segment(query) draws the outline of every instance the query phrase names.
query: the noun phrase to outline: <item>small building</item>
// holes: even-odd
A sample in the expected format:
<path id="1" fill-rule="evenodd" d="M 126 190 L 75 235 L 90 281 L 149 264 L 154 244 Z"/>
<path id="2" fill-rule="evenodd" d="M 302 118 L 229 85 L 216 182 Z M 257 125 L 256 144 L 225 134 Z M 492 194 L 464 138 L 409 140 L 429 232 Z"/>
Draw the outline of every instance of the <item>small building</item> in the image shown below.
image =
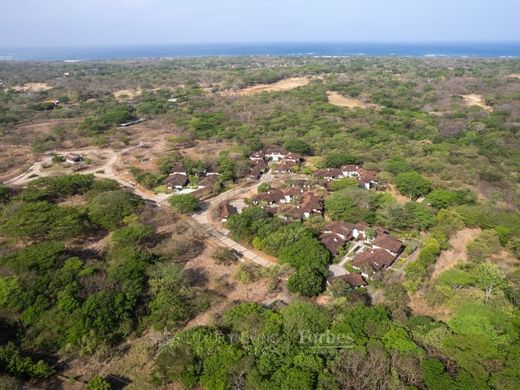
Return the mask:
<path id="1" fill-rule="evenodd" d="M 217 182 L 220 180 L 220 174 L 211 173 L 207 173 L 204 177 L 200 178 L 199 183 L 199 187 L 211 187 Z"/>
<path id="2" fill-rule="evenodd" d="M 260 193 L 255 195 L 252 199 L 252 203 L 256 205 L 259 204 L 265 204 L 272 205 L 283 202 L 285 198 L 283 193 L 281 190 L 277 189 L 271 189 L 264 193 Z"/>
<path id="3" fill-rule="evenodd" d="M 343 177 L 357 177 L 359 174 L 360 167 L 356 165 L 344 165 L 339 169 L 341 169 Z"/>
<path id="4" fill-rule="evenodd" d="M 313 214 L 323 214 L 323 199 L 319 196 L 318 196 L 311 192 L 308 192 L 303 195 L 302 202 L 299 207 L 302 209 L 305 218 L 309 218 Z"/>
<path id="5" fill-rule="evenodd" d="M 301 163 L 303 160 L 302 156 L 298 154 L 290 152 L 286 154 L 284 158 L 284 161 L 296 163 Z"/>
<path id="6" fill-rule="evenodd" d="M 340 169 L 334 168 L 328 168 L 324 169 L 321 169 L 315 172 L 314 174 L 316 177 L 324 179 L 328 181 L 336 179 L 342 177 L 342 172 Z"/>
<path id="7" fill-rule="evenodd" d="M 392 265 L 396 258 L 396 256 L 383 249 L 373 249 L 371 250 L 358 253 L 352 260 L 352 266 L 358 270 L 362 270 L 367 276 L 374 273 L 379 271 Z"/>
<path id="8" fill-rule="evenodd" d="M 319 239 L 323 246 L 325 246 L 334 256 L 338 254 L 340 249 L 343 248 L 347 241 L 340 237 L 335 234 L 327 232 L 322 232 Z"/>
<path id="9" fill-rule="evenodd" d="M 353 230 L 352 234 L 355 239 L 358 240 L 364 240 L 365 236 L 365 230 L 370 227 L 367 223 L 362 221 L 355 224 Z"/>
<path id="10" fill-rule="evenodd" d="M 221 222 L 225 223 L 231 215 L 235 214 L 238 212 L 236 208 L 228 203 L 224 203 L 219 206 L 218 211 L 218 217 Z"/>
<path id="11" fill-rule="evenodd" d="M 289 203 L 295 199 L 297 197 L 302 197 L 305 192 L 305 188 L 291 187 L 290 188 L 285 190 L 284 193 L 285 203 Z"/>
<path id="12" fill-rule="evenodd" d="M 358 179 L 363 187 L 366 189 L 370 189 L 375 187 L 378 183 L 377 178 L 377 173 L 373 171 L 366 170 L 362 168 L 358 170 Z"/>
<path id="13" fill-rule="evenodd" d="M 255 161 L 264 161 L 265 159 L 265 153 L 262 151 L 255 151 L 249 156 L 250 160 Z"/>
<path id="14" fill-rule="evenodd" d="M 187 172 L 182 165 L 178 162 L 173 162 L 170 170 L 170 174 L 180 174 L 186 176 L 187 176 Z"/>
<path id="15" fill-rule="evenodd" d="M 331 285 L 335 280 L 343 280 L 348 284 L 349 284 L 351 288 L 355 289 L 367 285 L 367 283 L 365 279 L 361 274 L 352 272 L 344 275 L 334 276 L 327 279 L 327 285 Z"/>
<path id="16" fill-rule="evenodd" d="M 398 239 L 388 234 L 382 233 L 378 233 L 376 237 L 372 243 L 373 248 L 382 249 L 386 251 L 395 256 L 401 253 L 404 247 L 402 242 Z"/>
<path id="17" fill-rule="evenodd" d="M 273 146 L 265 150 L 265 158 L 276 162 L 280 161 L 284 159 L 288 153 L 286 150 L 281 147 L 275 146 Z"/>
<path id="18" fill-rule="evenodd" d="M 70 153 L 65 156 L 65 162 L 71 164 L 78 164 L 82 162 L 83 161 L 83 157 L 81 155 L 73 153 Z"/>
<path id="19" fill-rule="evenodd" d="M 328 233 L 333 234 L 344 240 L 349 240 L 353 238 L 353 231 L 355 226 L 354 224 L 342 221 L 335 221 L 329 223 L 325 225 L 323 233 Z"/>
<path id="20" fill-rule="evenodd" d="M 277 173 L 290 173 L 294 171 L 297 167 L 298 165 L 294 162 L 284 160 L 279 164 L 275 167 L 274 172 Z"/>
<path id="21" fill-rule="evenodd" d="M 165 179 L 163 183 L 166 187 L 167 189 L 171 191 L 175 189 L 177 190 L 181 190 L 182 189 L 186 186 L 188 182 L 188 178 L 186 174 L 178 173 L 172 173 Z"/>

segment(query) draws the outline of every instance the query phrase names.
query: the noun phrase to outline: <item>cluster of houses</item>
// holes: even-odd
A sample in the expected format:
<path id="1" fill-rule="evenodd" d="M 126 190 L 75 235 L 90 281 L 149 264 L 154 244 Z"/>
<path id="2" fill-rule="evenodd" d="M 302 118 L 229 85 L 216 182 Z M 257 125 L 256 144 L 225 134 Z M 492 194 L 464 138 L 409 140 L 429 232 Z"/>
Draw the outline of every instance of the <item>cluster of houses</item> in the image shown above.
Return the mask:
<path id="1" fill-rule="evenodd" d="M 318 170 L 313 174 L 317 177 L 326 181 L 330 181 L 335 180 L 342 178 L 354 178 L 358 180 L 361 186 L 366 189 L 370 189 L 375 187 L 378 183 L 377 178 L 377 173 L 373 171 L 367 170 L 357 165 L 345 165 L 340 168 L 327 168 Z"/>
<path id="2" fill-rule="evenodd" d="M 268 168 L 267 162 L 271 161 L 277 163 L 273 170 L 274 173 L 290 173 L 295 171 L 303 161 L 303 157 L 298 154 L 286 151 L 283 147 L 274 146 L 263 150 L 254 152 L 250 155 L 251 165 L 251 169 L 249 175 L 250 178 L 254 179 L 258 179 Z"/>
<path id="3" fill-rule="evenodd" d="M 179 191 L 183 190 L 189 183 L 189 177 L 187 171 L 178 163 L 174 163 L 170 171 L 169 175 L 163 182 L 163 183 L 168 191 L 178 190 Z M 198 182 L 198 187 L 212 187 L 219 179 L 219 174 L 215 172 L 205 172 Z"/>
<path id="4" fill-rule="evenodd" d="M 324 210 L 323 197 L 311 191 L 303 185 L 295 185 L 285 189 L 271 189 L 266 192 L 257 194 L 251 199 L 252 204 L 258 206 L 262 207 L 271 214 L 276 215 L 286 221 L 294 221 L 306 219 L 313 215 L 322 215 Z"/>
<path id="5" fill-rule="evenodd" d="M 329 279 L 329 284 L 333 279 L 341 278 L 355 288 L 365 285 L 376 273 L 391 266 L 404 249 L 403 243 L 398 239 L 392 236 L 382 227 L 378 227 L 370 228 L 368 224 L 361 222 L 356 224 L 340 221 L 336 221 L 326 225 L 320 236 L 321 243 L 334 255 L 338 255 L 347 243 L 351 242 L 352 246 L 347 253 L 346 258 L 351 262 L 352 268 L 360 272 L 353 272 Z"/>

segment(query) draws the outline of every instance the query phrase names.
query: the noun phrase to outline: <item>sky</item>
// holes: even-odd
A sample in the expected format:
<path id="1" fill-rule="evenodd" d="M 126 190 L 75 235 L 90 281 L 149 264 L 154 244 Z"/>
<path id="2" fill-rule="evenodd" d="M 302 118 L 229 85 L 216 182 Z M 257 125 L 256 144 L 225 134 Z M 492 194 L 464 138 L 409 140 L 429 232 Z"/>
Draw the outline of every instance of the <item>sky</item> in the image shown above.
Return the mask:
<path id="1" fill-rule="evenodd" d="M 0 0 L 0 47 L 86 46 L 242 42 L 379 42 L 520 41 L 520 0 L 224 0 Z"/>

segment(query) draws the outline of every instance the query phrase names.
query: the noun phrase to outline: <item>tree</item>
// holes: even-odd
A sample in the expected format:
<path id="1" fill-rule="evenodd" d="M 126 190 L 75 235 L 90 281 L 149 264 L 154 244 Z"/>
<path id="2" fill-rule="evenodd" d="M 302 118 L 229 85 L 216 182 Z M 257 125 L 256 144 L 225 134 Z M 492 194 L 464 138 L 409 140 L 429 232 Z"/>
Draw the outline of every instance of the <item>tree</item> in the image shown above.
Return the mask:
<path id="1" fill-rule="evenodd" d="M 325 199 L 325 209 L 330 218 L 334 220 L 340 220 L 355 223 L 364 220 L 369 210 L 360 208 L 354 199 L 350 194 L 349 194 L 342 191 L 334 193 Z"/>
<path id="2" fill-rule="evenodd" d="M 228 153 L 222 152 L 219 156 L 217 163 L 218 171 L 224 181 L 233 181 L 235 176 L 234 172 L 235 170 L 235 162 L 229 157 Z"/>
<path id="3" fill-rule="evenodd" d="M 189 194 L 182 194 L 171 196 L 168 200 L 169 203 L 174 210 L 180 213 L 186 214 L 191 213 L 197 211 L 200 207 L 200 200 L 193 195 Z"/>
<path id="4" fill-rule="evenodd" d="M 310 155 L 312 152 L 310 145 L 303 141 L 299 139 L 291 139 L 284 142 L 283 146 L 287 151 L 304 155 Z"/>
<path id="5" fill-rule="evenodd" d="M 134 213 L 142 203 L 142 200 L 130 192 L 119 190 L 102 193 L 93 198 L 88 207 L 88 214 L 91 221 L 109 230 L 113 230 L 122 224 L 124 218 Z"/>
<path id="6" fill-rule="evenodd" d="M 427 202 L 433 207 L 437 209 L 442 209 L 457 205 L 466 204 L 474 204 L 476 201 L 476 196 L 472 192 L 468 190 L 464 190 L 454 191 L 442 189 L 434 189 L 427 197 Z"/>
<path id="7" fill-rule="evenodd" d="M 413 199 L 417 199 L 418 197 L 427 195 L 431 190 L 431 185 L 429 181 L 417 172 L 413 171 L 410 171 L 399 174 L 394 180 L 397 187 L 402 194 L 408 195 L 412 197 Z"/>
<path id="8" fill-rule="evenodd" d="M 342 178 L 332 181 L 329 186 L 330 190 L 334 191 L 338 191 L 346 188 L 355 187 L 359 187 L 359 181 L 355 178 L 345 177 L 347 178 Z"/>
<path id="9" fill-rule="evenodd" d="M 297 270 L 294 274 L 289 277 L 288 284 L 288 288 L 291 293 L 295 293 L 304 296 L 310 297 L 318 295 L 323 290 L 324 282 L 324 276 L 317 270 L 313 268 L 306 266 L 308 267 L 303 267 Z"/>
<path id="10" fill-rule="evenodd" d="M 360 159 L 352 155 L 341 152 L 331 152 L 324 158 L 321 165 L 326 168 L 338 168 L 344 165 L 349 164 L 360 164 Z"/>
<path id="11" fill-rule="evenodd" d="M 506 287 L 505 277 L 503 273 L 496 265 L 489 263 L 481 263 L 474 268 L 472 273 L 474 277 L 476 285 L 485 291 L 485 300 L 486 304 L 491 295 L 494 288 Z"/>
<path id="12" fill-rule="evenodd" d="M 290 244 L 281 248 L 278 255 L 281 263 L 287 263 L 297 269 L 306 268 L 312 268 L 317 270 L 322 273 L 325 273 L 326 268 L 329 264 L 330 256 L 329 252 L 319 243 L 319 241 L 309 235 L 297 240 Z"/>

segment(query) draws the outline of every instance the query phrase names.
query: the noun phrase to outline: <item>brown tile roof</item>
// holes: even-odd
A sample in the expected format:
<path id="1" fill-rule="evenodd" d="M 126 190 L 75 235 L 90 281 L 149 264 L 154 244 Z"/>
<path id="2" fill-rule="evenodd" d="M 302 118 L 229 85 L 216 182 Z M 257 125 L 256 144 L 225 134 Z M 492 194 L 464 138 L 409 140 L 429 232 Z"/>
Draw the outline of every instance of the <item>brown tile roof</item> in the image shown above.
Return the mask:
<path id="1" fill-rule="evenodd" d="M 358 253 L 352 260 L 352 265 L 359 268 L 363 268 L 372 267 L 376 271 L 378 271 L 385 267 L 390 266 L 394 261 L 396 257 L 390 253 L 385 250 L 381 249 L 377 249 L 375 250 L 367 251 Z"/>
<path id="2" fill-rule="evenodd" d="M 336 168 L 327 168 L 325 169 L 321 169 L 315 172 L 314 175 L 318 177 L 322 177 L 324 178 L 329 177 L 334 178 L 339 177 L 343 174 L 341 170 Z"/>
<path id="3" fill-rule="evenodd" d="M 289 172 L 294 169 L 297 165 L 295 162 L 288 161 L 284 161 L 277 165 L 277 166 L 275 169 L 275 171 L 280 172 Z"/>
<path id="4" fill-rule="evenodd" d="M 218 211 L 220 219 L 227 219 L 230 215 L 235 214 L 237 213 L 237 209 L 233 206 L 228 203 L 224 203 L 220 205 Z"/>
<path id="5" fill-rule="evenodd" d="M 366 281 L 362 275 L 357 273 L 352 272 L 348 274 L 340 276 L 340 278 L 346 281 L 350 286 L 354 288 L 363 286 L 367 284 Z"/>
<path id="6" fill-rule="evenodd" d="M 303 188 L 295 187 L 290 187 L 290 188 L 285 190 L 284 193 L 287 196 L 296 196 L 303 195 L 305 191 Z"/>
<path id="7" fill-rule="evenodd" d="M 342 166 L 341 169 L 344 172 L 357 172 L 360 168 L 359 166 L 355 165 L 347 164 Z"/>
<path id="8" fill-rule="evenodd" d="M 205 187 L 212 186 L 219 180 L 220 176 L 221 175 L 213 174 L 212 175 L 208 175 L 203 177 L 199 180 L 199 186 L 203 186 Z"/>
<path id="9" fill-rule="evenodd" d="M 323 209 L 323 203 L 322 198 L 318 196 L 311 192 L 308 192 L 304 194 L 300 208 L 306 212 L 320 211 L 320 213 Z"/>
<path id="10" fill-rule="evenodd" d="M 185 170 L 181 163 L 177 162 L 173 162 L 170 171 L 170 173 L 186 173 L 186 168 Z"/>
<path id="11" fill-rule="evenodd" d="M 390 234 L 379 233 L 376 237 L 372 244 L 376 246 L 390 251 L 394 253 L 398 253 L 402 250 L 403 243 L 398 239 L 389 235 Z"/>
<path id="12" fill-rule="evenodd" d="M 320 241 L 331 253 L 335 255 L 337 254 L 339 249 L 343 247 L 347 241 L 345 240 L 333 233 L 327 233 L 323 232 L 319 237 Z"/>
<path id="13" fill-rule="evenodd" d="M 366 222 L 362 221 L 357 223 L 354 225 L 354 228 L 358 230 L 363 231 L 368 228 L 370 227 Z"/>
<path id="14" fill-rule="evenodd" d="M 274 145 L 275 146 L 271 146 L 265 149 L 265 154 L 282 154 L 284 155 L 288 153 L 283 147 L 278 146 Z"/>
<path id="15" fill-rule="evenodd" d="M 290 161 L 297 162 L 302 160 L 302 156 L 296 153 L 295 153 L 290 152 L 286 154 L 284 159 L 287 161 Z"/>
<path id="16" fill-rule="evenodd" d="M 188 182 L 188 178 L 187 176 L 182 174 L 175 173 L 170 175 L 165 179 L 163 183 L 168 186 L 175 187 L 181 187 L 185 186 Z"/>
<path id="17" fill-rule="evenodd" d="M 252 199 L 255 202 L 277 203 L 284 199 L 284 196 L 282 191 L 277 189 L 272 189 L 264 193 L 260 193 L 254 196 Z"/>
<path id="18" fill-rule="evenodd" d="M 324 232 L 331 232 L 335 234 L 344 236 L 348 240 L 351 236 L 354 225 L 350 223 L 342 221 L 335 221 L 327 224 L 324 228 Z"/>
<path id="19" fill-rule="evenodd" d="M 359 180 L 364 183 L 377 182 L 377 172 L 373 171 L 366 170 L 362 168 L 361 168 L 358 173 L 359 173 Z"/>
<path id="20" fill-rule="evenodd" d="M 303 210 L 300 208 L 293 206 L 288 206 L 282 208 L 278 210 L 277 214 L 282 217 L 293 220 L 301 220 L 303 217 Z"/>

